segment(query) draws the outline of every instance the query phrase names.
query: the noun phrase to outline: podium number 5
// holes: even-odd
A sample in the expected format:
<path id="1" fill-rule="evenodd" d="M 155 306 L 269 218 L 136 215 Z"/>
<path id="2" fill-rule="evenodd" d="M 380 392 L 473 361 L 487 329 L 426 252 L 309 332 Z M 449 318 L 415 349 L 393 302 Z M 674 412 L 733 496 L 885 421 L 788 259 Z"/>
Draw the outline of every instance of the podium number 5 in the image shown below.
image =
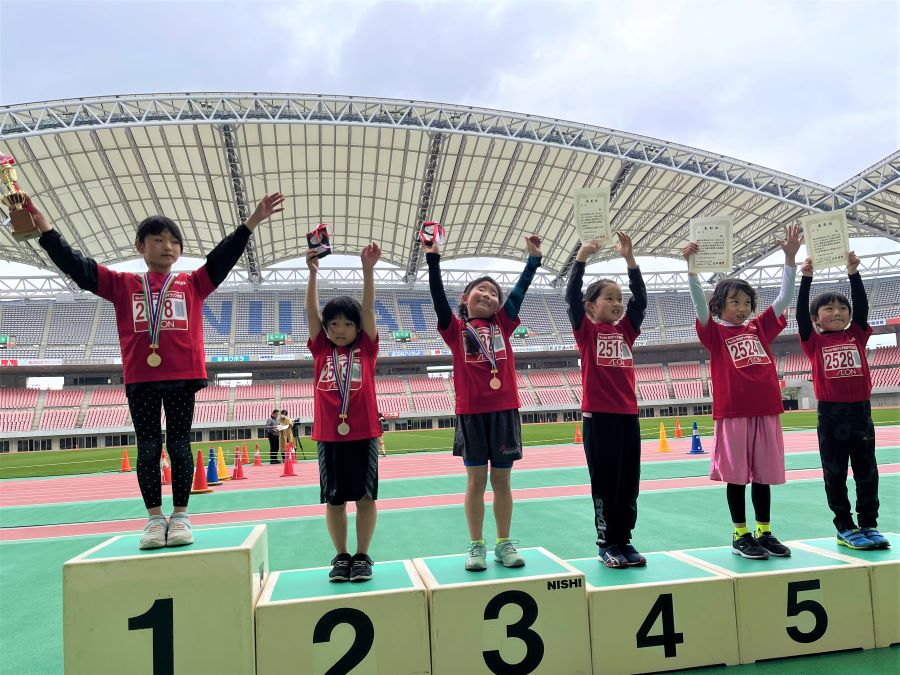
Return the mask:
<path id="1" fill-rule="evenodd" d="M 538 606 L 534 599 L 523 591 L 513 590 L 503 592 L 492 598 L 485 608 L 484 620 L 498 620 L 501 609 L 508 604 L 514 604 L 522 610 L 522 617 L 516 622 L 506 626 L 506 637 L 517 638 L 526 644 L 526 654 L 518 664 L 509 664 L 502 659 L 499 650 L 483 651 L 483 658 L 490 671 L 498 675 L 526 675 L 533 672 L 541 663 L 544 653 L 544 644 L 539 634 L 530 629 L 538 617 Z"/>
<path id="2" fill-rule="evenodd" d="M 798 600 L 798 594 L 805 591 L 818 590 L 820 586 L 820 579 L 789 582 L 787 588 L 788 592 L 787 603 L 787 616 L 797 616 L 804 612 L 808 612 L 812 614 L 815 620 L 813 628 L 808 632 L 802 632 L 795 626 L 787 626 L 786 630 L 790 638 L 799 643 L 808 644 L 816 641 L 824 635 L 828 626 L 828 618 L 825 608 L 819 603 L 811 599 Z"/>
<path id="3" fill-rule="evenodd" d="M 160 598 L 155 601 L 145 613 L 128 619 L 128 631 L 150 629 L 152 632 L 152 675 L 174 675 L 173 612 L 173 598 Z"/>
<path id="4" fill-rule="evenodd" d="M 354 629 L 355 633 L 354 641 L 349 649 L 324 675 L 345 675 L 350 672 L 366 658 L 374 642 L 374 626 L 370 618 L 362 611 L 352 608 L 338 608 L 330 611 L 322 616 L 315 626 L 313 633 L 313 642 L 317 644 L 330 641 L 333 630 L 340 624 L 348 624 Z"/>

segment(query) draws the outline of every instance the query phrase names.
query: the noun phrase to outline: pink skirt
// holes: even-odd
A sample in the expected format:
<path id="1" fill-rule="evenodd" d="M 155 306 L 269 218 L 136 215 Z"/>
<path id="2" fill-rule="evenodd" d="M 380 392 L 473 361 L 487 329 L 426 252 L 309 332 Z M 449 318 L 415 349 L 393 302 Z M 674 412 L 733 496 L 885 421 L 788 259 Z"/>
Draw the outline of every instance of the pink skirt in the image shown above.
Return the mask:
<path id="1" fill-rule="evenodd" d="M 766 416 L 715 419 L 714 438 L 714 449 L 711 464 L 711 480 L 735 484 L 759 483 L 769 485 L 785 484 L 785 471 L 783 434 L 779 415 Z"/>

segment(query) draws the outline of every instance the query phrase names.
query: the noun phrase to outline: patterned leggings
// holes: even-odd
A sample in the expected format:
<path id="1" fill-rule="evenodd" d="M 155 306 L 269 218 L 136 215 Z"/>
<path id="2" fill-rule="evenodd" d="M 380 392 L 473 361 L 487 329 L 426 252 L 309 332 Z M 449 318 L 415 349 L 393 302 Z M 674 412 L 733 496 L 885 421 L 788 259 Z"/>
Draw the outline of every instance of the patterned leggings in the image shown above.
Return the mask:
<path id="1" fill-rule="evenodd" d="M 137 440 L 137 476 L 142 497 L 147 509 L 161 506 L 162 501 L 160 469 L 159 465 L 162 449 L 161 408 L 165 409 L 167 429 L 167 448 L 172 470 L 172 486 L 174 507 L 187 507 L 192 483 L 194 465 L 189 437 L 192 421 L 196 393 L 187 389 L 147 390 L 129 393 L 127 396 Z"/>

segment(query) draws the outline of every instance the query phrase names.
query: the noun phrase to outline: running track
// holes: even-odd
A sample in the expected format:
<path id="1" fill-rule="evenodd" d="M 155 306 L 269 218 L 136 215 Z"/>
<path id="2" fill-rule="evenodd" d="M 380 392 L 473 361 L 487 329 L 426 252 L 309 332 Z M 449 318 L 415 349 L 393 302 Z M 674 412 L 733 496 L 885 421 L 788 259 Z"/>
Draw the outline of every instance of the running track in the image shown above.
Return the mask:
<path id="1" fill-rule="evenodd" d="M 92 501 L 140 497 L 133 474 L 96 474 L 71 477 L 3 481 L 0 502 L 1 507 Z M 380 463 L 379 480 L 420 478 L 464 474 L 464 469 L 459 460 L 446 453 L 391 456 Z M 140 530 L 145 518 L 114 521 L 0 529 L 0 542 L 80 535 L 115 534 Z M 324 514 L 324 504 L 304 505 L 191 515 L 194 525 L 211 525 L 320 516 Z M 224 482 L 216 491 L 228 491 L 318 484 L 318 473 L 312 470 L 315 464 L 309 461 L 297 463 L 299 477 L 281 478 L 281 466 L 247 467 L 246 472 L 250 480 L 243 482 Z M 573 445 L 526 448 L 524 459 L 517 463 L 517 469 L 546 469 L 584 466 L 583 448 Z M 452 494 L 383 499 L 378 502 L 380 511 L 459 505 L 463 503 L 463 494 Z M 690 438 L 670 440 L 668 453 L 659 453 L 657 440 L 642 442 L 642 462 L 689 460 Z M 523 500 L 590 495 L 589 484 L 579 485 L 513 490 L 514 499 Z M 714 486 L 706 476 L 642 481 L 641 492 Z M 817 451 L 816 431 L 785 433 L 785 446 L 788 453 Z M 900 427 L 880 427 L 877 431 L 879 446 L 900 446 Z M 820 478 L 821 469 L 787 471 L 788 481 Z M 879 467 L 882 474 L 900 473 L 900 465 L 892 464 Z M 489 503 L 492 497 L 489 491 L 485 498 Z M 708 450 L 712 439 L 705 439 Z"/>

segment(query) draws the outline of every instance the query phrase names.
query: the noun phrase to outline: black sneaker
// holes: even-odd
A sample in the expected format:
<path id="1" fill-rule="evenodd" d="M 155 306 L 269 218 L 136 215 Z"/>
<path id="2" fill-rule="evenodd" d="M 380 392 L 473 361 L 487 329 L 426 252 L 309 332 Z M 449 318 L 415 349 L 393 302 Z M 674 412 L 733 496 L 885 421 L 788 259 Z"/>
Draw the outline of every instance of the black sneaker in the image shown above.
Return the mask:
<path id="1" fill-rule="evenodd" d="M 732 553 L 750 559 L 758 559 L 763 560 L 769 558 L 769 552 L 764 548 L 759 545 L 751 533 L 747 532 L 739 537 L 733 536 Z"/>
<path id="2" fill-rule="evenodd" d="M 335 556 L 332 560 L 332 569 L 329 574 L 329 582 L 345 582 L 350 580 L 351 566 L 351 557 L 349 553 L 342 553 Z"/>
<path id="3" fill-rule="evenodd" d="M 770 555 L 778 557 L 787 557 L 791 556 L 791 550 L 780 542 L 769 530 L 761 534 L 757 539 L 758 545 L 767 551 Z"/>
<path id="4" fill-rule="evenodd" d="M 646 565 L 647 561 L 645 557 L 637 551 L 635 547 L 629 543 L 627 543 L 620 547 L 622 553 L 628 561 L 629 566 L 641 567 Z"/>
<path id="5" fill-rule="evenodd" d="M 349 580 L 352 582 L 358 582 L 370 580 L 373 575 L 372 567 L 374 563 L 370 557 L 366 554 L 357 553 L 352 556 Z"/>
<path id="6" fill-rule="evenodd" d="M 629 565 L 629 561 L 623 554 L 618 545 L 612 544 L 613 545 L 599 547 L 599 561 L 609 568 L 616 569 L 627 568 Z"/>

